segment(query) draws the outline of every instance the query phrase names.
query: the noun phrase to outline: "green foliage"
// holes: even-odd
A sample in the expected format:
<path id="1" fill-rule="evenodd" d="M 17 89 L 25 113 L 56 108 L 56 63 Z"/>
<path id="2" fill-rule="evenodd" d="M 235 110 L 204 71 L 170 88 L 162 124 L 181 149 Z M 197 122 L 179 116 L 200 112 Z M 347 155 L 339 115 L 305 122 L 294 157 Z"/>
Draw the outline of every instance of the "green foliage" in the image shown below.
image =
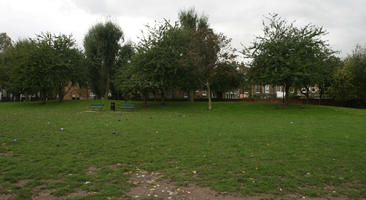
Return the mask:
<path id="1" fill-rule="evenodd" d="M 353 79 L 354 80 L 352 72 L 350 69 L 351 66 L 348 64 L 344 64 L 343 66 L 339 66 L 335 72 L 333 76 L 333 80 L 332 85 L 330 89 L 330 93 L 337 101 L 346 102 L 352 100 L 356 98 L 356 93 Z"/>
<path id="2" fill-rule="evenodd" d="M 212 80 L 212 90 L 218 94 L 219 99 L 223 92 L 233 91 L 232 90 L 238 89 L 242 81 L 243 76 L 239 71 L 239 65 L 236 63 L 218 63 L 216 68 L 215 70 L 215 74 Z"/>
<path id="3" fill-rule="evenodd" d="M 117 83 L 122 91 L 132 94 L 139 94 L 143 95 L 145 99 L 148 92 L 161 92 L 162 94 L 169 89 L 176 89 L 180 87 L 179 84 L 185 81 L 183 71 L 181 67 L 180 61 L 186 53 L 186 45 L 189 38 L 187 34 L 176 24 L 170 24 L 167 20 L 161 23 L 158 23 L 153 27 L 148 26 L 148 32 L 137 45 L 136 50 L 136 54 L 132 57 L 130 65 L 127 65 L 126 73 L 120 72 L 117 76 Z"/>
<path id="4" fill-rule="evenodd" d="M 85 54 L 88 62 L 88 66 L 90 78 L 90 85 L 94 93 L 100 98 L 104 96 L 105 99 L 108 99 L 108 95 L 110 91 L 110 83 L 113 78 L 112 75 L 117 64 L 118 60 L 117 56 L 119 51 L 121 47 L 120 42 L 123 41 L 123 33 L 120 27 L 110 21 L 104 23 L 99 23 L 95 25 L 89 30 L 84 39 L 84 44 Z"/>
<path id="5" fill-rule="evenodd" d="M 9 92 L 19 95 L 20 94 L 33 95 L 39 93 L 45 103 L 47 97 L 54 96 L 56 93 L 59 97 L 59 101 L 63 100 L 65 86 L 71 82 L 83 84 L 83 74 L 85 74 L 83 62 L 83 55 L 75 46 L 75 42 L 71 36 L 63 35 L 53 35 L 49 33 L 39 35 L 33 39 L 19 41 L 11 48 L 7 49 L 4 53 L 4 65 L 8 72 L 7 77 L 8 81 L 6 85 Z"/>
<path id="6" fill-rule="evenodd" d="M 121 98 L 127 98 L 132 95 L 131 94 L 128 90 L 129 87 L 125 87 L 121 84 L 124 84 L 125 81 L 129 81 L 127 77 L 130 72 L 129 71 L 129 65 L 131 64 L 132 58 L 135 54 L 135 49 L 132 43 L 126 43 L 126 44 L 122 46 L 118 54 L 118 58 L 116 66 L 112 73 L 113 74 L 111 88 L 112 96 L 117 97 L 117 99 Z"/>
<path id="7" fill-rule="evenodd" d="M 269 84 L 272 85 L 280 85 L 284 86 L 286 94 L 286 104 L 288 98 L 289 88 L 298 86 L 303 87 L 307 87 L 315 84 L 319 82 L 314 75 L 320 72 L 319 68 L 323 66 L 326 61 L 334 52 L 330 50 L 327 43 L 320 37 L 326 34 L 322 27 L 317 27 L 312 25 L 308 25 L 299 28 L 276 15 L 267 18 L 268 23 L 263 22 L 263 36 L 258 36 L 251 47 L 245 49 L 243 53 L 251 60 L 249 73 L 251 78 L 255 83 L 263 85 Z M 330 75 L 331 71 L 326 74 Z"/>
<path id="8" fill-rule="evenodd" d="M 4 32 L 5 33 L 0 33 L 0 53 L 7 48 L 11 47 L 12 45 L 12 41 L 10 37 Z"/>
<path id="9" fill-rule="evenodd" d="M 322 99 L 325 94 L 328 99 L 329 97 L 329 89 L 331 86 L 334 79 L 334 75 L 336 72 L 337 68 L 338 68 L 343 64 L 341 60 L 337 57 L 333 56 L 330 56 L 321 63 L 320 63 L 318 67 L 316 67 L 312 73 L 313 79 L 314 80 L 313 85 L 314 85 L 318 86 L 319 90 L 319 98 Z"/>
<path id="10" fill-rule="evenodd" d="M 182 11 L 179 16 L 182 27 L 190 33 L 191 40 L 190 40 L 186 56 L 182 60 L 182 65 L 193 70 L 194 77 L 202 87 L 207 89 L 208 103 L 208 109 L 212 110 L 211 101 L 211 85 L 215 76 L 218 63 L 225 64 L 231 63 L 235 57 L 234 52 L 235 50 L 231 48 L 230 44 L 231 40 L 224 35 L 220 33 L 219 34 L 215 33 L 213 29 L 208 26 L 207 17 L 201 17 L 199 18 L 193 9 L 186 11 Z"/>
<path id="11" fill-rule="evenodd" d="M 208 18 L 205 16 L 198 16 L 198 15 L 194 8 L 190 8 L 192 9 L 184 10 L 180 11 L 178 16 L 181 27 L 182 27 L 188 31 L 191 32 L 196 32 L 202 29 L 208 28 Z"/>
<path id="12" fill-rule="evenodd" d="M 194 101 L 194 92 L 198 89 L 202 89 L 202 85 L 198 78 L 197 69 L 195 65 L 195 59 L 191 57 L 188 57 L 188 54 L 186 54 L 184 59 L 181 60 L 181 69 L 183 70 L 179 73 L 184 74 L 185 80 L 179 84 L 181 89 L 184 90 L 189 91 L 190 101 Z M 183 30 L 188 34 L 189 34 L 192 41 L 190 42 L 194 42 L 194 38 L 198 31 L 203 29 L 208 28 L 208 18 L 205 16 L 198 16 L 198 15 L 194 8 L 190 8 L 192 9 L 184 10 L 180 11 L 178 15 L 180 25 Z"/>
<path id="13" fill-rule="evenodd" d="M 366 48 L 357 45 L 352 54 L 345 59 L 344 64 L 339 66 L 333 77 L 333 81 L 330 90 L 332 97 L 341 102 L 346 104 L 350 103 L 354 106 L 366 105 Z"/>
<path id="14" fill-rule="evenodd" d="M 357 95 L 357 98 L 365 104 L 366 104 L 366 46 L 364 47 L 358 45 L 353 52 L 352 55 L 347 58 L 346 57 L 345 64 L 350 65 L 350 69 L 353 75 L 353 83 L 355 86 L 356 91 Z"/>
<path id="15" fill-rule="evenodd" d="M 156 23 L 153 27 L 147 26 L 148 30 L 136 47 L 136 54 L 132 57 L 131 62 L 124 70 L 118 70 L 114 83 L 116 84 L 123 93 L 127 93 L 133 96 L 137 95 L 141 95 L 146 99 L 148 92 L 159 93 L 164 101 L 164 92 L 168 90 L 192 90 L 200 88 L 209 88 L 214 78 L 216 67 L 220 70 L 223 65 L 231 65 L 233 57 L 232 50 L 229 44 L 231 41 L 221 34 L 217 34 L 208 26 L 206 17 L 199 17 L 193 9 L 186 11 L 182 11 L 179 15 L 180 23 L 171 24 L 166 20 L 160 23 Z M 232 71 L 226 74 L 221 70 L 216 78 L 216 82 L 225 75 L 232 75 Z M 225 85 L 232 88 L 232 82 Z M 225 81 L 221 79 L 221 83 Z"/>

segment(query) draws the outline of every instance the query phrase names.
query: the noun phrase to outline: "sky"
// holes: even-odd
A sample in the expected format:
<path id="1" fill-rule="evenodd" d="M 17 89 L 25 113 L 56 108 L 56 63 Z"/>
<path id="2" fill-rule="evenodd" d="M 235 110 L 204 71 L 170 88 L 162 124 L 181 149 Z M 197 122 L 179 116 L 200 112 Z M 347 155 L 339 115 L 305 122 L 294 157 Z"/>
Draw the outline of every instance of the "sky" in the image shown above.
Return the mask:
<path id="1" fill-rule="evenodd" d="M 217 32 L 221 32 L 232 39 L 232 46 L 239 50 L 253 42 L 256 36 L 261 34 L 263 29 L 262 22 L 270 13 L 277 14 L 298 26 L 310 24 L 323 27 L 328 33 L 324 38 L 334 50 L 340 51 L 339 56 L 344 57 L 352 52 L 356 44 L 366 45 L 366 0 L 186 0 L 68 0 L 0 0 L 0 32 L 5 32 L 15 41 L 26 38 L 32 37 L 42 32 L 72 34 L 81 49 L 84 36 L 90 27 L 99 22 L 111 20 L 122 28 L 126 41 L 137 42 L 142 35 L 141 30 L 144 30 L 147 24 L 153 25 L 157 21 L 166 19 L 172 22 L 177 20 L 179 11 L 186 9 L 195 8 L 198 13 L 208 17 L 210 26 Z"/>

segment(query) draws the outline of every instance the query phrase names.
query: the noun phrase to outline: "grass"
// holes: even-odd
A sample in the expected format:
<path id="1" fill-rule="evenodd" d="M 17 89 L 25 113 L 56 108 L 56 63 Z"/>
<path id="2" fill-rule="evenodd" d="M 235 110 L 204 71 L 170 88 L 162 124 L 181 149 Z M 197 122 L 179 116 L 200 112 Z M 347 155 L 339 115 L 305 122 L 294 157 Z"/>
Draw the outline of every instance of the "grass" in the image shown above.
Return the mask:
<path id="1" fill-rule="evenodd" d="M 17 194 L 16 199 L 27 199 L 43 190 L 51 190 L 54 196 L 63 196 L 79 190 L 95 193 L 95 198 L 114 197 L 123 197 L 130 187 L 128 171 L 132 171 L 138 168 L 150 171 L 158 171 L 179 185 L 195 184 L 210 187 L 216 191 L 239 192 L 245 195 L 255 195 L 261 193 L 278 195 L 289 194 L 299 194 L 312 197 L 342 196 L 352 198 L 366 198 L 366 110 L 333 107 L 292 105 L 286 108 L 275 104 L 231 102 L 214 102 L 212 111 L 208 111 L 204 102 L 189 103 L 185 102 L 170 102 L 165 106 L 151 104 L 146 109 L 137 101 L 137 110 L 130 112 L 108 112 L 109 101 L 102 102 L 106 105 L 104 112 L 83 112 L 90 109 L 90 104 L 101 101 L 67 101 L 61 104 L 51 103 L 44 105 L 36 103 L 0 103 L 0 194 Z M 91 165 L 96 168 L 95 174 L 88 174 L 88 169 Z M 28 180 L 23 186 L 16 185 L 23 180 Z M 114 170 L 115 163 L 120 163 Z"/>

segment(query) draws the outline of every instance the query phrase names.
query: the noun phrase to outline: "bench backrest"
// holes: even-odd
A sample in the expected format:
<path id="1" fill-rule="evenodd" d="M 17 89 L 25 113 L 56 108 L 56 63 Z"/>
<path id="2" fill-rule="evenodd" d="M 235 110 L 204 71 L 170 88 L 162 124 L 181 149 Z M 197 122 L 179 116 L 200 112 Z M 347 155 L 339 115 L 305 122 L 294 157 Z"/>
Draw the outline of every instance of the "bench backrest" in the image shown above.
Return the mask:
<path id="1" fill-rule="evenodd" d="M 104 107 L 104 104 L 91 104 L 91 107 Z"/>

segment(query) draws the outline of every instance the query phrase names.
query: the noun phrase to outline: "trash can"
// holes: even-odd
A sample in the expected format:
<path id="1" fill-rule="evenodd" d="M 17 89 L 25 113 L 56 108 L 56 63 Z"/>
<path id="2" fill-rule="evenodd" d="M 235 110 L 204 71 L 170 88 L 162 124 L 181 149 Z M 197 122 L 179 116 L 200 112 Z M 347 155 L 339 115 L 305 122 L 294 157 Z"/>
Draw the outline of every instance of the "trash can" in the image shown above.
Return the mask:
<path id="1" fill-rule="evenodd" d="M 111 111 L 115 111 L 115 102 L 111 102 L 111 107 L 110 105 Z"/>

